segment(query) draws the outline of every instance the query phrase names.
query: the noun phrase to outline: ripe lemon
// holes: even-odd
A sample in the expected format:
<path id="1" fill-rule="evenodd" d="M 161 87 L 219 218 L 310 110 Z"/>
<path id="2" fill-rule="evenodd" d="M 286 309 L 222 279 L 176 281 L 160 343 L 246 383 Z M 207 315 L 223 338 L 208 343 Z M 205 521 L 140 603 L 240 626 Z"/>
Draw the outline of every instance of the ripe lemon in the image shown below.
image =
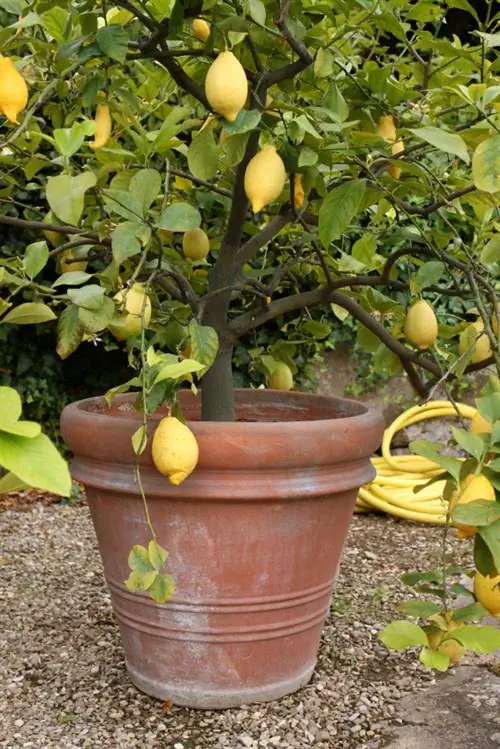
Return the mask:
<path id="1" fill-rule="evenodd" d="M 209 37 L 211 32 L 210 25 L 205 19 L 197 18 L 193 20 L 191 29 L 193 35 L 201 41 L 205 42 Z"/>
<path id="2" fill-rule="evenodd" d="M 272 373 L 268 379 L 268 386 L 272 389 L 287 391 L 292 390 L 294 385 L 293 375 L 289 366 L 283 362 L 278 362 Z"/>
<path id="3" fill-rule="evenodd" d="M 462 355 L 473 346 L 472 361 L 474 363 L 480 362 L 490 357 L 492 353 L 489 339 L 487 335 L 484 331 L 484 327 L 481 320 L 476 320 L 465 328 L 460 335 L 459 342 L 459 353 Z"/>
<path id="4" fill-rule="evenodd" d="M 28 100 L 28 90 L 26 82 L 22 75 L 18 71 L 12 59 L 7 57 L 0 56 L 0 111 L 10 122 L 17 123 L 19 113 L 26 107 Z"/>
<path id="5" fill-rule="evenodd" d="M 266 146 L 253 157 L 246 168 L 244 182 L 245 192 L 251 203 L 253 212 L 257 213 L 277 199 L 283 190 L 286 180 L 286 171 L 283 161 L 273 146 Z"/>
<path id="6" fill-rule="evenodd" d="M 208 100 L 214 112 L 223 116 L 232 123 L 246 103 L 248 92 L 248 82 L 244 68 L 232 52 L 227 51 L 219 54 L 208 70 L 205 82 L 205 92 Z"/>
<path id="7" fill-rule="evenodd" d="M 471 421 L 470 429 L 472 433 L 477 434 L 484 434 L 491 433 L 493 428 L 491 423 L 477 410 Z"/>
<path id="8" fill-rule="evenodd" d="M 186 257 L 194 261 L 203 259 L 207 257 L 210 248 L 209 243 L 209 239 L 205 231 L 200 228 L 196 228 L 196 229 L 185 232 L 183 236 L 182 245 L 183 252 Z"/>
<path id="9" fill-rule="evenodd" d="M 77 271 L 81 271 L 85 272 L 88 263 L 84 260 L 79 259 L 75 259 L 73 254 L 71 250 L 67 250 L 61 253 L 60 264 L 61 273 L 73 272 Z"/>
<path id="10" fill-rule="evenodd" d="M 141 331 L 141 315 L 143 310 L 145 328 L 149 323 L 151 318 L 152 308 L 150 299 L 147 296 L 144 301 L 145 293 L 141 284 L 135 284 L 130 290 L 122 290 L 117 293 L 114 298 L 118 302 L 119 309 L 124 307 L 125 313 L 122 312 L 122 316 L 119 323 L 112 323 L 108 327 L 112 334 L 119 340 L 126 340 L 133 336 L 139 335 Z"/>
<path id="11" fill-rule="evenodd" d="M 105 146 L 111 135 L 112 127 L 112 122 L 109 108 L 107 104 L 101 103 L 97 105 L 95 119 L 96 128 L 93 142 L 88 145 L 94 150 L 98 150 Z"/>
<path id="12" fill-rule="evenodd" d="M 495 489 L 489 480 L 484 475 L 468 475 L 461 483 L 460 487 L 453 495 L 450 501 L 450 510 L 458 504 L 466 504 L 473 501 L 481 499 L 495 502 L 496 498 Z M 454 524 L 457 529 L 457 536 L 462 539 L 468 538 L 474 535 L 478 530 L 476 526 L 465 525 L 455 522 Z"/>
<path id="13" fill-rule="evenodd" d="M 429 632 L 427 636 L 429 648 L 434 651 L 447 655 L 450 659 L 451 665 L 457 665 L 465 651 L 465 647 L 458 641 L 454 639 L 450 639 L 442 640 L 446 635 L 454 630 L 463 626 L 464 621 L 450 621 L 451 613 L 445 616 L 448 621 L 447 630 L 438 630 Z"/>
<path id="14" fill-rule="evenodd" d="M 391 150 L 393 157 L 400 153 L 404 152 L 404 144 L 402 140 L 400 140 L 392 144 Z M 389 169 L 389 172 L 394 179 L 399 179 L 401 173 L 401 169 L 399 166 L 392 164 Z"/>
<path id="15" fill-rule="evenodd" d="M 500 617 L 500 574 L 492 577 L 483 575 L 477 570 L 474 579 L 474 594 L 478 602 L 482 604 L 490 613 L 493 617 Z"/>
<path id="16" fill-rule="evenodd" d="M 498 318 L 500 314 L 500 304 L 499 304 L 496 311 L 492 316 L 491 323 L 492 329 L 496 337 L 497 336 L 498 338 Z"/>
<path id="17" fill-rule="evenodd" d="M 380 117 L 376 133 L 379 137 L 387 139 L 391 142 L 395 142 L 397 133 L 394 119 L 392 115 L 388 115 L 386 116 L 382 116 Z"/>
<path id="18" fill-rule="evenodd" d="M 294 206 L 297 211 L 302 209 L 304 204 L 305 196 L 304 190 L 302 182 L 302 174 L 295 174 L 294 179 Z"/>
<path id="19" fill-rule="evenodd" d="M 199 448 L 195 437 L 191 430 L 177 418 L 170 416 L 162 419 L 154 432 L 152 444 L 152 455 L 154 464 L 159 472 L 167 476 L 170 482 L 176 486 L 180 484 L 195 470 L 199 457 Z"/>
<path id="20" fill-rule="evenodd" d="M 408 341 L 420 350 L 424 350 L 434 345 L 437 338 L 438 330 L 438 325 L 436 316 L 430 304 L 424 300 L 418 300 L 409 308 L 406 318 L 404 329 L 405 335 Z"/>

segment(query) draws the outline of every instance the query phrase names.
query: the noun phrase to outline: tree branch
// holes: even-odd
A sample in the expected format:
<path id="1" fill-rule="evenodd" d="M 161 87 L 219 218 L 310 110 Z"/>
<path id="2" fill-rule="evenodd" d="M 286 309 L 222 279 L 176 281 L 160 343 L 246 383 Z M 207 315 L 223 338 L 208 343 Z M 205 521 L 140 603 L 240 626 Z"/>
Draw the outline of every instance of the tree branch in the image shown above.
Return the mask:
<path id="1" fill-rule="evenodd" d="M 61 234 L 74 235 L 81 235 L 102 244 L 107 242 L 106 238 L 101 238 L 94 232 L 87 232 L 80 228 L 34 220 L 30 220 L 13 217 L 0 214 L 0 224 L 5 224 L 25 229 L 29 229 L 45 231 L 53 231 Z"/>
<path id="2" fill-rule="evenodd" d="M 158 28 L 159 24 L 157 23 L 151 18 L 136 7 L 133 3 L 128 0 L 117 0 L 115 5 L 129 11 L 147 28 L 154 33 Z"/>
<path id="3" fill-rule="evenodd" d="M 204 187 L 211 191 L 219 194 L 225 197 L 231 197 L 232 195 L 231 191 L 227 189 L 218 187 L 218 186 L 210 182 L 194 177 L 191 173 L 170 167 L 170 174 L 177 176 L 190 181 L 194 184 L 199 186 Z"/>
<path id="4" fill-rule="evenodd" d="M 159 62 L 167 69 L 173 79 L 186 93 L 190 94 L 205 106 L 208 111 L 211 111 L 211 107 L 205 95 L 204 89 L 200 86 L 187 74 L 170 53 L 170 51 L 165 43 L 166 49 L 158 53 L 152 52 L 151 57 Z"/>
<path id="5" fill-rule="evenodd" d="M 291 3 L 291 0 L 283 0 L 280 5 L 278 14 L 273 19 L 276 26 L 288 43 L 291 48 L 299 57 L 303 64 L 303 69 L 313 63 L 314 58 L 309 51 L 306 46 L 295 37 L 287 26 L 286 19 Z"/>
<path id="6" fill-rule="evenodd" d="M 263 229 L 253 236 L 243 244 L 236 254 L 236 263 L 241 267 L 252 259 L 256 255 L 258 251 L 275 237 L 281 229 L 285 227 L 292 219 L 294 214 L 289 210 L 286 211 L 274 217 Z"/>

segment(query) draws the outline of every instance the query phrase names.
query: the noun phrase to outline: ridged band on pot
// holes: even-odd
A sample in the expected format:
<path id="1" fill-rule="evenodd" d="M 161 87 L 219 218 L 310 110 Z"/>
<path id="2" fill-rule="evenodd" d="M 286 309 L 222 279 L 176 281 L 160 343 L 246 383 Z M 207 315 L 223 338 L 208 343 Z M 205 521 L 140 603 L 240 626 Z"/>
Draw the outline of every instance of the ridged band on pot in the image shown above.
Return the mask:
<path id="1" fill-rule="evenodd" d="M 193 707 L 225 707 L 282 696 L 305 684 L 313 671 L 322 627 L 359 486 L 371 480 L 374 474 L 369 458 L 380 443 L 383 428 L 382 415 L 355 402 L 305 394 L 242 390 L 236 392 L 237 423 L 199 422 L 199 400 L 188 391 L 180 393 L 181 405 L 200 446 L 200 461 L 193 475 L 177 488 L 155 470 L 149 449 L 141 458 L 141 476 L 159 542 L 171 552 L 166 565 L 178 584 L 173 599 L 160 607 L 145 595 L 132 595 L 123 584 L 128 574 L 127 557 L 132 544 L 147 544 L 149 536 L 133 470 L 135 458 L 129 440 L 141 421 L 130 395 L 117 397 L 109 410 L 102 399 L 90 399 L 73 404 L 64 409 L 61 426 L 64 439 L 75 456 L 72 465 L 73 477 L 85 483 L 115 612 L 120 625 L 127 665 L 133 681 L 148 694 Z M 163 414 L 159 413 L 150 422 L 151 433 Z"/>

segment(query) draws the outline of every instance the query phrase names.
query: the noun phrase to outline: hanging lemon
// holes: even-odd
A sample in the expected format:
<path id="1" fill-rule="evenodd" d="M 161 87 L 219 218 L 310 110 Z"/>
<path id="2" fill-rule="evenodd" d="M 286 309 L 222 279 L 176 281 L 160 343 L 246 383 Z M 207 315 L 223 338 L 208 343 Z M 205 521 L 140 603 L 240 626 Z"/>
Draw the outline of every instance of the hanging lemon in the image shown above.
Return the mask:
<path id="1" fill-rule="evenodd" d="M 244 68 L 232 52 L 227 51 L 219 54 L 208 70 L 205 82 L 205 92 L 208 100 L 214 112 L 223 116 L 232 123 L 245 105 L 248 94 L 248 82 Z"/>
<path id="2" fill-rule="evenodd" d="M 199 459 L 199 448 L 195 437 L 190 428 L 175 417 L 170 416 L 162 419 L 154 432 L 152 444 L 152 455 L 154 464 L 159 472 L 167 476 L 170 482 L 176 486 L 180 484 L 194 471 Z"/>
<path id="3" fill-rule="evenodd" d="M 98 150 L 105 146 L 111 135 L 112 127 L 112 121 L 109 108 L 107 104 L 101 103 L 97 105 L 95 119 L 96 128 L 93 142 L 88 145 L 94 150 Z"/>
<path id="4" fill-rule="evenodd" d="M 253 157 L 246 168 L 244 182 L 245 192 L 251 203 L 253 212 L 257 213 L 277 199 L 283 190 L 286 180 L 286 171 L 283 161 L 273 146 L 266 146 Z"/>
<path id="5" fill-rule="evenodd" d="M 14 123 L 18 123 L 18 115 L 26 107 L 28 100 L 28 90 L 26 82 L 23 77 L 18 71 L 12 59 L 4 56 L 0 55 L 0 113 L 4 115 L 8 120 Z"/>
<path id="6" fill-rule="evenodd" d="M 205 231 L 200 228 L 196 228 L 196 229 L 185 232 L 183 236 L 182 245 L 184 255 L 188 258 L 194 261 L 203 259 L 207 257 L 210 248 L 209 243 L 209 239 Z"/>
<path id="7" fill-rule="evenodd" d="M 406 318 L 404 332 L 407 340 L 420 350 L 424 350 L 433 346 L 436 341 L 438 332 L 438 324 L 436 316 L 430 304 L 424 300 L 418 300 L 409 308 Z"/>

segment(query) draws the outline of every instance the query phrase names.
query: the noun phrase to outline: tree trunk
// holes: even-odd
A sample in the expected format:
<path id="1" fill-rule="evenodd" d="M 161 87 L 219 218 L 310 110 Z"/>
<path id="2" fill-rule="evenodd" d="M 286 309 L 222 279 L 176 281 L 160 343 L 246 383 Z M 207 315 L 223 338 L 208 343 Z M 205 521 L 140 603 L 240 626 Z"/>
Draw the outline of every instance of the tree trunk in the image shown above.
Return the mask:
<path id="1" fill-rule="evenodd" d="M 222 346 L 213 364 L 203 377 L 202 382 L 202 421 L 226 421 L 231 422 L 235 420 L 232 363 L 233 346 Z"/>

